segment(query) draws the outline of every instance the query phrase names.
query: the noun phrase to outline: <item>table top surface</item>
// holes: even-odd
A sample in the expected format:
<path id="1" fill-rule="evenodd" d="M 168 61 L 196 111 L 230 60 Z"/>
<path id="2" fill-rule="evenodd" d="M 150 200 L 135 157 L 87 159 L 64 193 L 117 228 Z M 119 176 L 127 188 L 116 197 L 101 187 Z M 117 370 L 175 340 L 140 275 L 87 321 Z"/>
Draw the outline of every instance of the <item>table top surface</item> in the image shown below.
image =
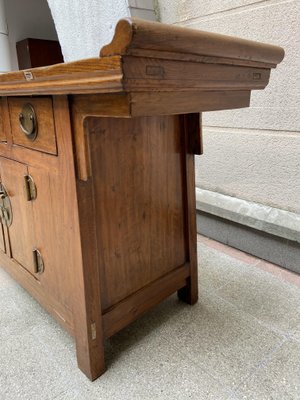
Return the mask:
<path id="1" fill-rule="evenodd" d="M 99 57 L 26 70 L 7 73 L 0 75 L 0 96 L 64 94 L 112 93 L 150 90 L 165 91 L 175 90 L 171 79 L 184 81 L 176 90 L 202 90 L 198 86 L 192 84 L 193 77 L 185 85 L 186 73 L 183 66 L 189 64 L 198 75 L 195 67 L 199 67 L 199 74 L 206 82 L 222 79 L 222 75 L 227 73 L 229 67 L 236 67 L 236 79 L 242 81 L 247 74 L 241 75 L 241 71 L 252 69 L 259 72 L 273 68 L 284 58 L 284 50 L 280 47 L 228 36 L 211 33 L 170 25 L 134 19 L 123 19 L 117 24 L 113 41 L 101 49 Z M 138 88 L 126 84 L 132 77 L 124 65 L 128 59 L 134 60 L 137 73 L 142 72 L 138 70 L 146 67 L 146 72 L 143 77 L 143 85 Z M 203 70 L 203 65 L 212 70 L 212 66 L 218 66 L 213 78 Z M 164 67 L 174 70 L 178 68 L 172 79 L 165 73 Z M 207 83 L 204 90 L 216 90 L 216 85 Z M 255 86 L 248 85 L 247 89 L 260 89 Z M 227 84 L 227 90 L 237 89 Z M 157 86 L 151 86 L 153 80 L 157 81 Z M 148 59 L 147 64 L 141 62 Z"/>

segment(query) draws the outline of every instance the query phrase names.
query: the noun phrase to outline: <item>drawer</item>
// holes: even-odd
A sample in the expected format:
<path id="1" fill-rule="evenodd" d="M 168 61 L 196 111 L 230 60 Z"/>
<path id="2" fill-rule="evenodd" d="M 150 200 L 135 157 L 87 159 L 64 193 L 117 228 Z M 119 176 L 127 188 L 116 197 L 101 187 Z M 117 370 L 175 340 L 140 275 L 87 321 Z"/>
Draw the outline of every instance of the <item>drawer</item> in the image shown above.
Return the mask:
<path id="1" fill-rule="evenodd" d="M 57 149 L 52 102 L 52 98 L 27 98 L 21 97 L 23 98 L 8 98 L 13 144 L 55 155 L 57 154 Z"/>

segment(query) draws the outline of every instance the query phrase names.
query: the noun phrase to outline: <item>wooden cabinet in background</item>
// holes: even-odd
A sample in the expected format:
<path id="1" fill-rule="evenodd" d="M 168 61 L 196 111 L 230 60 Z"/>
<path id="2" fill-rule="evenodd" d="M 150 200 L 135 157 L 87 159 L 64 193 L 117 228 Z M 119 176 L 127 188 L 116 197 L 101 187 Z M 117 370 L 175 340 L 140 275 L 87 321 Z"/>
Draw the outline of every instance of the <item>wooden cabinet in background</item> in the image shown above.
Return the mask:
<path id="1" fill-rule="evenodd" d="M 75 338 L 79 368 L 91 379 L 97 378 L 105 369 L 103 342 L 168 296 L 177 291 L 180 299 L 193 305 L 198 299 L 196 236 L 194 155 L 202 153 L 201 111 L 249 107 L 251 89 L 263 89 L 268 83 L 270 72 L 283 57 L 283 50 L 278 47 L 155 23 L 136 20 L 120 20 L 112 43 L 101 50 L 101 57 L 82 61 L 0 75 L 1 112 L 0 117 L 0 217 L 0 260 L 5 269 L 35 297 Z"/>
<path id="2" fill-rule="evenodd" d="M 28 38 L 23 40 L 16 43 L 17 57 L 20 70 L 51 65 L 61 63 L 63 62 L 63 57 L 60 45 L 58 41 L 52 40 L 38 39 L 32 38 Z"/>

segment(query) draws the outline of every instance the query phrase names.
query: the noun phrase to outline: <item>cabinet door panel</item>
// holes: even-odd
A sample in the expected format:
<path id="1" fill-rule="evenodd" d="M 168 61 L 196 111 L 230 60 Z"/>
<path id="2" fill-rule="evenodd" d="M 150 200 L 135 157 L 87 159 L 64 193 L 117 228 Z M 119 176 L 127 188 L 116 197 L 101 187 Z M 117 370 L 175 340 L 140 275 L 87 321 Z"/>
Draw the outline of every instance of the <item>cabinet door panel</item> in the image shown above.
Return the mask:
<path id="1" fill-rule="evenodd" d="M 33 250 L 34 246 L 32 220 L 32 203 L 26 199 L 24 187 L 24 177 L 28 172 L 26 166 L 20 163 L 2 158 L 0 158 L 0 173 L 3 185 L 4 185 L 9 196 L 11 204 L 13 217 L 11 226 L 9 228 L 9 235 L 12 258 L 31 272 L 34 273 Z"/>
<path id="2" fill-rule="evenodd" d="M 71 303 L 69 296 L 69 292 L 66 288 L 66 284 L 69 279 L 69 271 L 71 260 L 70 254 L 72 250 L 72 244 L 70 240 L 73 228 L 67 217 L 69 212 L 70 203 L 65 200 L 65 195 L 68 183 L 63 180 L 60 174 L 54 172 L 49 170 L 29 166 L 28 171 L 35 184 L 37 194 L 36 199 L 32 201 L 33 225 L 36 248 L 40 251 L 44 264 L 44 272 L 38 275 L 38 278 L 45 291 L 48 291 L 63 304 L 67 306 Z"/>
<path id="3" fill-rule="evenodd" d="M 36 199 L 32 201 L 32 210 L 33 224 L 32 229 L 34 230 L 35 242 L 35 247 L 40 251 L 44 264 L 44 273 L 39 276 L 41 282 L 45 280 L 49 283 L 49 278 L 51 281 L 51 273 L 55 264 L 58 260 L 56 260 L 57 247 L 59 246 L 59 238 L 56 237 L 55 232 L 55 219 L 53 215 L 53 203 L 55 200 L 53 197 L 53 185 L 50 184 L 51 176 L 47 170 L 37 168 L 29 166 L 28 171 L 36 187 Z"/>

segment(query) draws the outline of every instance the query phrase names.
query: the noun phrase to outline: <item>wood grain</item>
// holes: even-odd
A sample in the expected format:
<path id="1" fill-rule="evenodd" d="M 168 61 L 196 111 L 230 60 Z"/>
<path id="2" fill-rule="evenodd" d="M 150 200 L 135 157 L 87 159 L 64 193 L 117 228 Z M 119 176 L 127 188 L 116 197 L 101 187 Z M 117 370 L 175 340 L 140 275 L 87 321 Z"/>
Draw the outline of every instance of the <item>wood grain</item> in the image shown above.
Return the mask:
<path id="1" fill-rule="evenodd" d="M 71 287 L 67 285 L 78 262 L 81 267 L 80 260 L 76 255 L 78 247 L 76 240 L 74 224 L 76 223 L 76 207 L 72 205 L 74 201 L 76 191 L 71 186 L 76 184 L 69 178 L 73 167 L 74 174 L 74 166 L 73 159 L 69 159 L 68 152 L 72 154 L 72 140 L 70 130 L 68 135 L 69 112 L 67 98 L 60 97 L 59 99 L 53 99 L 56 105 L 52 119 L 57 135 L 58 143 L 62 157 L 55 157 L 51 155 L 15 146 L 5 146 L 5 149 L 11 149 L 10 153 L 6 152 L 5 155 L 11 156 L 13 160 L 1 159 L 0 166 L 2 170 L 3 183 L 8 187 L 13 209 L 13 224 L 8 228 L 5 240 L 7 249 L 12 257 L 18 262 L 20 270 L 31 272 L 26 274 L 10 270 L 17 270 L 16 263 L 8 263 L 8 271 L 38 299 L 48 311 L 52 313 L 69 331 L 73 333 L 73 318 L 72 314 L 73 300 L 73 292 Z M 37 198 L 32 201 L 27 201 L 24 191 L 24 174 L 30 174 L 34 181 L 37 189 Z M 32 263 L 32 248 L 38 248 L 42 255 L 45 266 L 44 274 L 35 274 Z M 26 164 L 14 161 L 23 158 Z"/>
<path id="2" fill-rule="evenodd" d="M 276 64 L 282 61 L 284 54 L 284 50 L 280 47 L 262 43 L 229 36 L 192 29 L 184 28 L 179 26 L 163 24 L 161 23 L 127 18 L 119 21 L 116 27 L 115 35 L 111 43 L 102 48 L 100 54 L 102 57 L 107 56 L 127 54 L 132 49 L 142 49 L 164 51 L 179 53 L 188 53 L 192 54 L 255 61 Z"/>
<path id="3" fill-rule="evenodd" d="M 102 374 L 105 370 L 102 334 L 102 326 L 99 278 L 93 214 L 93 199 L 91 202 L 91 182 L 76 181 L 75 172 L 75 160 L 72 143 L 72 134 L 69 105 L 66 96 L 54 97 L 55 122 L 58 135 L 58 143 L 60 150 L 60 188 L 61 202 L 56 204 L 55 214 L 60 221 L 56 229 L 58 239 L 64 237 L 61 249 L 60 257 L 65 274 L 62 278 L 61 290 L 65 291 L 69 298 L 74 320 L 74 328 L 78 367 L 92 380 Z"/>
<path id="4" fill-rule="evenodd" d="M 97 203 L 94 216 L 97 229 L 99 262 L 101 266 L 101 302 L 103 311 L 161 276 L 184 264 L 186 260 L 184 245 L 184 212 L 182 198 L 181 176 L 182 172 L 179 121 L 178 117 L 150 117 L 126 119 L 96 118 L 88 120 L 88 129 L 90 133 L 91 169 L 98 172 L 93 177 L 95 198 L 102 201 Z"/>
<path id="5" fill-rule="evenodd" d="M 203 111 L 213 111 L 225 109 L 232 109 L 248 107 L 250 103 L 250 91 L 221 91 L 207 92 L 207 91 L 191 92 L 187 91 L 183 92 L 172 91 L 174 92 L 133 92 L 130 97 L 131 105 L 131 116 L 161 115 L 165 115 L 185 113 L 193 113 Z"/>
<path id="6" fill-rule="evenodd" d="M 128 51 L 128 55 L 137 57 L 150 58 L 169 60 L 186 61 L 207 64 L 214 64 L 233 65 L 250 67 L 265 68 L 276 68 L 276 64 L 249 60 L 236 59 L 224 57 L 209 56 L 205 55 L 199 55 L 191 53 L 181 53 L 173 52 L 165 50 L 163 51 L 148 49 L 130 48 Z"/>
<path id="7" fill-rule="evenodd" d="M 7 97 L 3 97 L 2 99 L 1 97 L 2 113 L 2 121 L 3 129 L 6 139 L 6 143 L 4 142 L 0 142 L 0 145 L 4 151 L 4 152 L 11 148 L 12 143 L 11 126 L 10 119 L 10 115 L 8 103 L 8 99 Z M 7 143 L 10 146 L 6 146 Z"/>
<path id="8" fill-rule="evenodd" d="M 252 90 L 265 88 L 268 83 L 270 74 L 270 69 L 237 66 L 213 64 L 207 64 L 184 61 L 162 60 L 151 58 L 135 57 L 125 56 L 123 65 L 124 77 L 124 87 L 126 91 L 165 90 L 187 90 L 191 91 L 204 90 Z"/>
<path id="9" fill-rule="evenodd" d="M 109 45 L 103 47 L 100 53 L 101 57 L 15 72 L 0 75 L 0 95 L 67 94 L 104 93 L 129 92 L 133 90 L 171 90 L 175 87 L 184 90 L 195 90 L 204 88 L 208 90 L 243 89 L 263 89 L 268 82 L 270 69 L 275 67 L 284 58 L 284 50 L 280 47 L 227 36 L 153 22 L 134 19 L 123 19 L 118 23 L 113 40 Z M 158 75 L 155 80 L 155 69 Z"/>
<path id="10" fill-rule="evenodd" d="M 115 305 L 106 311 L 103 316 L 104 337 L 108 338 L 142 315 L 151 308 L 179 289 L 185 286 L 190 273 L 189 270 L 189 264 L 185 264 L 156 280 Z"/>
<path id="11" fill-rule="evenodd" d="M 109 92 L 116 92 L 122 90 L 121 79 L 122 79 L 121 60 L 119 56 L 108 58 L 94 58 L 67 63 L 59 64 L 47 67 L 33 68 L 29 70 L 6 73 L 0 75 L 0 95 L 4 95 L 57 94 L 82 93 L 86 92 L 90 93 Z"/>
<path id="12" fill-rule="evenodd" d="M 74 134 L 74 138 L 76 162 L 77 175 L 80 180 L 86 181 L 91 175 L 91 171 L 89 151 L 89 136 L 85 126 L 85 119 L 89 116 L 103 116 L 126 117 L 130 117 L 130 104 L 128 95 L 124 94 L 107 94 L 105 95 L 80 95 L 72 96 L 70 99 L 72 114 L 72 121 Z"/>
<path id="13" fill-rule="evenodd" d="M 132 20 L 123 20 L 118 24 L 113 42 L 101 50 L 103 57 L 0 75 L 0 104 L 0 179 L 8 190 L 13 209 L 13 224 L 9 227 L 0 224 L 0 264 L 53 315 L 75 338 L 78 366 L 92 381 L 105 371 L 103 340 L 116 333 L 176 290 L 180 299 L 192 305 L 198 300 L 194 155 L 203 153 L 200 112 L 249 106 L 251 90 L 264 88 L 268 82 L 270 71 L 283 57 L 283 50 L 279 47 L 161 24 Z M 29 142 L 19 127 L 19 113 L 25 102 L 33 103 L 38 115 L 39 134 L 35 142 Z M 38 192 L 36 198 L 28 201 L 23 190 L 24 177 L 28 173 L 34 181 Z M 45 268 L 43 274 L 36 274 L 32 259 L 33 248 L 40 250 Z"/>
<path id="14" fill-rule="evenodd" d="M 24 176 L 28 174 L 27 166 L 1 157 L 0 160 L 0 173 L 2 182 L 4 185 L 9 197 L 11 204 L 13 216 L 13 222 L 9 229 L 9 239 L 12 252 L 12 258 L 33 274 L 34 272 L 33 257 L 32 252 L 34 245 L 34 234 L 31 228 L 32 224 L 31 214 L 32 210 L 32 206 L 30 202 L 26 201 L 24 189 Z"/>
<path id="15" fill-rule="evenodd" d="M 21 97 L 23 98 L 10 98 L 8 102 L 9 106 L 10 118 L 12 134 L 12 139 L 14 144 L 56 155 L 57 153 L 56 137 L 54 125 L 52 99 L 43 97 L 39 98 Z M 21 129 L 19 119 L 19 115 L 22 111 L 23 106 L 28 103 L 30 103 L 34 109 L 36 116 L 38 128 L 38 133 L 36 139 L 33 141 L 28 138 Z"/>

